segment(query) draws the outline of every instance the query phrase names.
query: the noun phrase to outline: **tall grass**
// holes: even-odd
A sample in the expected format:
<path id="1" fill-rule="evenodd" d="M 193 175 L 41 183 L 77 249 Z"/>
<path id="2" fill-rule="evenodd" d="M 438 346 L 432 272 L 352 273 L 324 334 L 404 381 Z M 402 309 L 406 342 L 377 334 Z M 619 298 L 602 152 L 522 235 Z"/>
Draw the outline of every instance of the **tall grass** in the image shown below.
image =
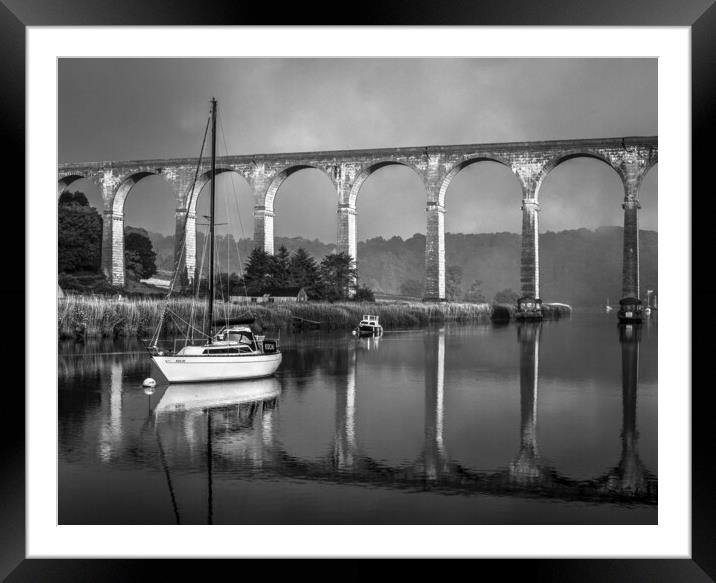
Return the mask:
<path id="1" fill-rule="evenodd" d="M 325 328 L 351 328 L 356 326 L 363 314 L 379 315 L 381 325 L 386 329 L 404 328 L 449 321 L 487 321 L 491 309 L 488 304 L 457 303 L 389 302 L 367 303 L 348 302 L 342 303 L 309 303 L 267 304 L 219 304 L 215 306 L 215 319 L 219 325 L 223 318 L 254 317 L 258 330 L 272 329 L 289 326 L 294 316 L 320 322 Z M 58 330 L 60 338 L 89 337 L 152 336 L 167 302 L 153 299 L 121 299 L 98 297 L 71 296 L 58 299 Z M 194 309 L 194 322 L 200 324 L 205 319 L 207 307 L 202 303 L 194 304 L 191 299 L 180 298 L 168 301 L 169 308 L 183 319 L 189 321 Z"/>

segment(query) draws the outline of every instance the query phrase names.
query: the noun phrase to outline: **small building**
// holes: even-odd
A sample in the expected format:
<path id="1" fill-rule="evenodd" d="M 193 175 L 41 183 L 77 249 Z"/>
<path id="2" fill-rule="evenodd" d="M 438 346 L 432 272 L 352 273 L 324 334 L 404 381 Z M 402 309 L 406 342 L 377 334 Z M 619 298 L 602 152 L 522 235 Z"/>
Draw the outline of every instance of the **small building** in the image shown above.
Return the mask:
<path id="1" fill-rule="evenodd" d="M 251 294 L 249 291 L 248 295 L 230 296 L 229 301 L 232 303 L 266 303 L 270 300 L 268 294 Z"/>

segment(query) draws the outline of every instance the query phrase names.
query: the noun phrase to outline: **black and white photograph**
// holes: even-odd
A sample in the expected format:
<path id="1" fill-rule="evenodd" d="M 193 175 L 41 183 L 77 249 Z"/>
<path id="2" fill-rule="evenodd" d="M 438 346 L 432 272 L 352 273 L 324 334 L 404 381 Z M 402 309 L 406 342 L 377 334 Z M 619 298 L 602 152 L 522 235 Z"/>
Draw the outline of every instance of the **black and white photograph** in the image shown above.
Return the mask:
<path id="1" fill-rule="evenodd" d="M 659 444 L 657 438 L 659 286 L 657 58 L 65 58 L 57 60 L 57 126 L 58 525 L 658 525 Z"/>
<path id="2" fill-rule="evenodd" d="M 323 565 L 334 579 L 374 579 L 389 559 L 492 559 L 478 564 L 502 578 L 559 581 L 709 581 L 715 575 L 712 396 L 699 372 L 710 362 L 710 242 L 710 205 L 716 14 L 712 0 L 605 2 L 376 4 L 311 11 L 302 6 L 267 7 L 236 2 L 185 3 L 0 0 L 2 120 L 6 157 L 5 352 L 0 581 L 141 581 L 262 571 L 320 580 Z M 452 561 L 419 561 L 420 577 L 448 577 Z M 24 343 L 24 392 L 15 379 L 18 343 Z M 11 322 L 24 306 L 24 326 Z M 49 347 L 41 341 L 54 326 Z"/>

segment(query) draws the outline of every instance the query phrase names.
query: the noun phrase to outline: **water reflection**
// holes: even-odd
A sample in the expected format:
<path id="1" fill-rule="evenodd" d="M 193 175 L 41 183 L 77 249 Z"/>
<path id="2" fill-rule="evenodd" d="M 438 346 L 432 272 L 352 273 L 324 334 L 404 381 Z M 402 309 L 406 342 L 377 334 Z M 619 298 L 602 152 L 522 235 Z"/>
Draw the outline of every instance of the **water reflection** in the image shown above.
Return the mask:
<path id="1" fill-rule="evenodd" d="M 419 464 L 427 479 L 435 480 L 448 470 L 447 458 L 444 445 L 444 394 L 445 372 L 445 329 L 441 328 L 437 331 L 427 333 L 424 338 L 425 376 L 425 411 L 424 446 Z"/>
<path id="2" fill-rule="evenodd" d="M 535 483 L 542 477 L 537 442 L 537 412 L 539 369 L 539 344 L 542 327 L 542 322 L 525 322 L 519 324 L 517 330 L 518 341 L 520 345 L 520 447 L 518 456 L 510 465 L 510 472 L 512 480 L 524 484 Z"/>
<path id="3" fill-rule="evenodd" d="M 122 434 L 122 386 L 123 366 L 121 362 L 113 362 L 111 365 L 109 401 L 109 411 L 108 420 L 102 425 L 99 443 L 99 456 L 103 462 L 109 462 L 118 444 L 120 443 Z"/>
<path id="4" fill-rule="evenodd" d="M 206 491 L 207 523 L 212 524 L 214 520 L 214 486 L 215 458 L 222 462 L 218 469 L 223 470 L 227 462 L 242 465 L 256 471 L 262 468 L 265 449 L 270 448 L 273 442 L 273 413 L 282 388 L 276 377 L 235 382 L 195 383 L 169 386 L 154 409 L 155 433 L 162 468 L 165 476 L 174 514 L 177 524 L 182 521 L 172 473 L 177 471 L 200 466 L 203 455 L 206 471 Z M 196 507 L 197 500 L 189 500 L 191 507 Z M 189 457 L 183 457 L 180 452 L 190 452 Z M 165 442 L 171 444 L 167 449 Z"/>
<path id="5" fill-rule="evenodd" d="M 657 491 L 657 479 L 645 466 L 639 457 L 638 448 L 639 434 L 637 430 L 637 395 L 639 368 L 639 350 L 641 339 L 642 327 L 628 324 L 619 327 L 619 339 L 621 347 L 622 367 L 622 407 L 623 411 L 621 439 L 621 458 L 617 466 L 610 472 L 605 481 L 606 490 L 638 496 L 643 495 L 656 499 Z"/>
<path id="6" fill-rule="evenodd" d="M 356 447 L 355 430 L 356 369 L 357 359 L 356 351 L 348 348 L 347 370 L 345 376 L 345 382 L 337 384 L 335 402 L 335 430 L 333 459 L 336 469 L 343 471 L 353 468 Z"/>
<path id="7" fill-rule="evenodd" d="M 641 460 L 638 452 L 637 409 L 641 328 L 619 328 L 620 362 L 614 362 L 614 370 L 621 368 L 621 455 L 612 468 L 605 464 L 587 479 L 574 479 L 540 454 L 538 424 L 540 376 L 547 374 L 542 390 L 554 383 L 547 350 L 547 366 L 540 367 L 540 350 L 560 328 L 525 322 L 515 328 L 502 328 L 498 337 L 488 328 L 479 330 L 438 328 L 379 338 L 316 338 L 310 343 L 286 344 L 281 375 L 252 381 L 172 385 L 145 392 L 138 385 L 148 372 L 144 353 L 122 354 L 114 351 L 78 358 L 75 353 L 60 356 L 65 370 L 60 387 L 60 452 L 63 463 L 130 471 L 139 483 L 160 474 L 164 509 L 175 523 L 227 522 L 217 511 L 217 491 L 226 498 L 259 480 L 283 485 L 315 484 L 318 489 L 354 485 L 390 490 L 464 495 L 489 494 L 527 499 L 548 498 L 568 502 L 657 504 L 657 478 Z M 495 409 L 491 403 L 480 401 L 485 395 L 510 405 L 510 415 L 496 416 L 493 423 L 514 428 L 518 441 L 498 467 L 479 469 L 451 455 L 460 450 L 459 434 L 450 431 L 452 424 L 476 417 L 471 405 Z M 299 397 L 318 390 L 320 400 L 335 399 L 330 408 L 319 411 L 330 424 L 317 456 L 307 455 L 299 440 L 286 431 L 286 425 L 319 419 Z M 389 423 L 398 432 L 413 416 L 421 432 L 410 455 L 403 453 L 388 462 L 379 449 L 366 449 L 371 433 L 390 435 L 381 424 Z M 498 372 L 486 371 L 482 360 L 464 389 L 470 398 L 459 392 L 456 371 L 477 344 L 478 337 L 500 355 Z M 415 376 L 423 411 L 419 411 L 383 382 L 405 383 Z M 379 390 L 389 409 L 378 423 L 368 400 L 375 397 Z M 278 403 L 288 398 L 294 408 L 291 419 Z M 486 393 L 492 385 L 483 383 L 486 373 L 501 392 Z M 392 444 L 380 437 L 377 447 L 389 449 Z M 507 352 L 503 339 L 519 350 Z M 542 432 L 547 418 L 542 412 Z"/>

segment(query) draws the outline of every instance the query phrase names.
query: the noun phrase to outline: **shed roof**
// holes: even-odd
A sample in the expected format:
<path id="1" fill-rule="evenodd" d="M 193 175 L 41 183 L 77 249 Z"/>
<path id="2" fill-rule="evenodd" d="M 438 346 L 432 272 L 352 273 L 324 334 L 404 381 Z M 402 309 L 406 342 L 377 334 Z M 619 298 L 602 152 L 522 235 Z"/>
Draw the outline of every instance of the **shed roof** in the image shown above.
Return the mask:
<path id="1" fill-rule="evenodd" d="M 273 288 L 268 290 L 267 292 L 270 296 L 279 297 L 294 297 L 298 295 L 300 291 L 304 289 L 303 287 L 286 287 L 284 288 Z"/>

